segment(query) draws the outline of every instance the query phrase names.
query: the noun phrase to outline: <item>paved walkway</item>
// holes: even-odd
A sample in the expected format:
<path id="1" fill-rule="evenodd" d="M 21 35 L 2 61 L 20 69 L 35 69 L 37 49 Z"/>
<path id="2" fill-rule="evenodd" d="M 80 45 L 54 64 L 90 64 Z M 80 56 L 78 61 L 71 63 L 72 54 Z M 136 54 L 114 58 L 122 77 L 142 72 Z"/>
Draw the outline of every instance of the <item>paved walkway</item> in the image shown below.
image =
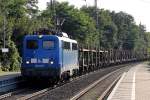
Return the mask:
<path id="1" fill-rule="evenodd" d="M 109 94 L 108 100 L 150 100 L 150 65 L 147 64 L 149 63 L 141 63 L 143 64 L 139 64 L 133 67 L 127 72 L 123 74 L 121 78 L 118 82 L 110 95 Z"/>
<path id="2" fill-rule="evenodd" d="M 0 72 L 0 76 L 8 75 L 13 74 L 17 74 L 21 72 Z"/>
<path id="3" fill-rule="evenodd" d="M 3 80 L 12 78 L 20 76 L 20 72 L 0 72 L 0 81 Z"/>

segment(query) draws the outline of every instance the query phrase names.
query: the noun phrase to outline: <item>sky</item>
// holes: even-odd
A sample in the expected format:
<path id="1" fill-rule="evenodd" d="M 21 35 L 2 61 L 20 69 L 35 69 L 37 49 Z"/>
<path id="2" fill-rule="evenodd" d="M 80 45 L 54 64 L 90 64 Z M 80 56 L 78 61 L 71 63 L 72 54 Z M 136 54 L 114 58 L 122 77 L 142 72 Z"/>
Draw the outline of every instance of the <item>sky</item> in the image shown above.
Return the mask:
<path id="1" fill-rule="evenodd" d="M 122 11 L 127 13 L 133 16 L 135 20 L 136 24 L 143 23 L 141 24 L 146 26 L 146 30 L 149 32 L 150 32 L 150 0 L 97 0 L 98 2 L 98 7 L 101 9 L 108 9 L 108 10 L 117 12 Z M 94 5 L 94 1 L 96 0 L 86 0 L 86 3 L 85 0 L 56 0 L 60 2 L 67 1 L 68 1 L 70 5 L 75 5 L 75 7 L 79 7 L 78 8 L 82 6 L 83 5 L 91 6 Z M 48 2 L 51 0 L 39 0 L 39 4 L 38 5 L 40 10 L 44 10 L 46 7 L 46 2 Z"/>

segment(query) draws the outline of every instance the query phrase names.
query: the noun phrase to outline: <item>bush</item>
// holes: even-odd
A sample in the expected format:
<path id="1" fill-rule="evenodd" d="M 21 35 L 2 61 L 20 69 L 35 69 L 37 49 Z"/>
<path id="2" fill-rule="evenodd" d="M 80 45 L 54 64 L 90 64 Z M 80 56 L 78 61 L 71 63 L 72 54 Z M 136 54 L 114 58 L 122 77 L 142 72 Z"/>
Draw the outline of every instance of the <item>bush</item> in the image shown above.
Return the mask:
<path id="1" fill-rule="evenodd" d="M 10 61 L 9 66 L 9 71 L 18 71 L 20 68 L 21 59 L 19 55 L 18 51 L 13 41 L 10 41 L 9 47 L 10 45 L 11 49 L 10 47 L 9 58 L 9 63 Z"/>
<path id="2" fill-rule="evenodd" d="M 9 40 L 11 41 L 8 41 L 8 43 L 7 47 L 9 48 L 9 52 L 4 54 L 5 53 L 1 53 L 0 59 L 1 63 L 1 67 L 2 65 L 1 70 L 4 71 L 18 71 L 20 69 L 21 57 L 20 57 L 17 49 L 13 41 Z"/>

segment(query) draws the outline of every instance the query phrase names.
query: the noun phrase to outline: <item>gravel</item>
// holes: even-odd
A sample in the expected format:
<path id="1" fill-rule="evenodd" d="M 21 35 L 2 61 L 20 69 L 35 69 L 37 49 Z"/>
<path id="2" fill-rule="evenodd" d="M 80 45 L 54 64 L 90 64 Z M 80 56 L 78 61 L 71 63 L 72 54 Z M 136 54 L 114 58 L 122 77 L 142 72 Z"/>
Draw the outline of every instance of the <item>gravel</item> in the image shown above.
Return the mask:
<path id="1" fill-rule="evenodd" d="M 40 100 L 68 100 L 75 95 L 80 91 L 85 88 L 93 82 L 97 80 L 107 74 L 111 72 L 116 70 L 116 69 L 126 66 L 130 66 L 128 65 L 122 65 L 118 66 L 115 66 L 109 67 L 102 69 L 99 70 L 88 74 L 80 77 L 72 81 L 71 82 L 57 88 L 49 91 L 45 93 L 40 95 L 33 98 L 31 98 L 31 100 L 35 100 L 33 99 Z"/>

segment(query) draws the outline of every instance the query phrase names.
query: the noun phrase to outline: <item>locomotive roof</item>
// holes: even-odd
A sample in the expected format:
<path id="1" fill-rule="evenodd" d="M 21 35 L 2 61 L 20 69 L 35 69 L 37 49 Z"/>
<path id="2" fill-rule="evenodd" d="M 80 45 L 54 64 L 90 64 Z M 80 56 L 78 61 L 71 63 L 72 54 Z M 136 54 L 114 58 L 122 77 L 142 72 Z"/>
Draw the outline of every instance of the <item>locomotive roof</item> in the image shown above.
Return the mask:
<path id="1" fill-rule="evenodd" d="M 27 35 L 26 34 L 25 39 L 30 38 L 30 39 L 35 37 L 40 38 L 45 37 L 49 37 L 49 36 L 54 38 L 58 38 L 60 40 L 67 41 L 65 42 L 70 42 L 77 43 L 77 41 L 69 38 L 67 37 L 62 37 L 55 35 Z"/>
<path id="2" fill-rule="evenodd" d="M 57 36 L 59 39 L 64 41 L 69 42 L 77 43 L 77 41 L 66 37 L 59 37 Z"/>

